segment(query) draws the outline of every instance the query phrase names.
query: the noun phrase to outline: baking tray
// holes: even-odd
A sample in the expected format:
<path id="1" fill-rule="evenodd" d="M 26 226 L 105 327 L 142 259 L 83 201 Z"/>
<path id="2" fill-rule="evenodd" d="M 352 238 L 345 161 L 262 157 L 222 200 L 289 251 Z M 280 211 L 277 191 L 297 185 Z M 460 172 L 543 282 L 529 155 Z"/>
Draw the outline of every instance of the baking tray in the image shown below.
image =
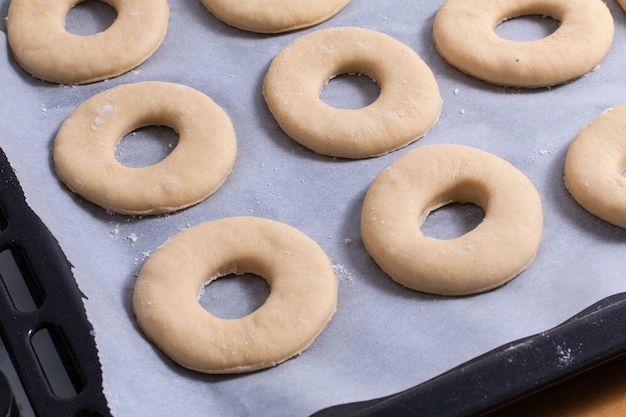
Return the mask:
<path id="1" fill-rule="evenodd" d="M 548 345 L 560 338 L 548 329 L 603 328 L 596 319 L 621 304 L 611 297 L 626 291 L 621 253 L 626 233 L 592 216 L 577 205 L 563 187 L 562 168 L 568 144 L 582 127 L 607 108 L 626 101 L 625 16 L 617 1 L 606 1 L 615 19 L 615 43 L 599 67 L 585 77 L 563 86 L 529 91 L 490 86 L 452 69 L 435 51 L 431 35 L 433 18 L 442 0 L 389 1 L 353 0 L 339 15 L 313 28 L 282 35 L 256 35 L 233 29 L 218 21 L 198 2 L 171 0 L 170 24 L 166 38 L 155 54 L 137 69 L 112 80 L 85 86 L 61 86 L 34 80 L 13 62 L 3 38 L 0 80 L 5 105 L 0 106 L 0 143 L 18 176 L 29 206 L 38 214 L 70 260 L 94 334 L 102 367 L 103 389 L 113 416 L 201 414 L 207 410 L 224 415 L 311 415 L 330 406 L 386 397 L 418 386 L 442 393 L 432 397 L 458 413 L 487 409 L 615 356 L 619 350 L 609 342 L 599 345 L 600 352 L 570 344 Z M 312 346 L 300 356 L 270 370 L 239 376 L 200 375 L 177 367 L 150 344 L 136 327 L 130 306 L 133 282 L 145 259 L 170 236 L 196 223 L 236 215 L 254 215 L 288 223 L 315 239 L 331 257 L 339 282 L 339 306 L 334 318 Z M 544 202 L 545 229 L 538 257 L 523 274 L 497 290 L 471 297 L 449 298 L 416 293 L 397 285 L 370 260 L 359 238 L 359 212 L 364 194 L 373 178 L 399 156 L 412 149 L 432 143 L 456 143 L 478 147 L 510 161 L 533 181 Z M 204 91 L 230 115 L 237 134 L 238 152 L 235 168 L 220 190 L 201 204 L 170 216 L 128 217 L 111 214 L 71 194 L 56 178 L 50 159 L 52 141 L 61 122 L 86 98 L 117 84 L 148 80 L 179 82 Z M 442 93 L 443 109 L 439 121 L 424 138 L 392 154 L 361 161 L 347 161 L 316 155 L 285 137 L 267 109 L 261 93 L 262 79 L 273 56 L 293 39 L 317 29 L 339 26 L 357 26 L 385 32 L 413 48 L 433 70 Z M 491 389 L 482 377 L 484 391 L 462 390 L 475 399 L 455 400 L 447 382 L 477 368 L 536 375 L 512 380 L 503 389 Z M 504 356 L 496 350 L 531 336 L 544 352 L 536 358 L 548 375 L 526 372 L 525 344 L 503 351 L 525 357 L 521 365 L 484 366 Z M 354 83 L 336 80 L 323 92 L 330 101 L 354 96 Z M 587 319 L 568 320 L 579 312 L 605 299 L 612 300 Z M 225 287 L 212 295 L 212 302 L 228 304 L 229 289 Z M 541 18 L 520 32 L 546 31 Z M 123 152 L 130 158 L 141 157 L 146 146 Z M 619 323 L 604 329 L 620 340 Z M 369 84 L 357 81 L 367 101 Z M 0 0 L 0 10 L 5 16 L 9 0 Z M 458 401 L 474 404 L 469 411 L 458 407 Z M 489 399 L 487 404 L 476 405 L 481 395 Z M 446 211 L 436 215 L 445 220 Z"/>
<path id="2" fill-rule="evenodd" d="M 92 334 L 93 329 L 87 318 L 83 303 L 83 297 L 74 280 L 70 264 L 51 233 L 26 203 L 19 183 L 4 153 L 0 149 L 0 255 L 2 259 L 0 270 L 0 337 L 19 379 L 19 387 L 25 390 L 29 405 L 17 403 L 5 375 L 0 371 L 0 416 L 20 416 L 22 410 L 33 410 L 39 417 L 81 415 L 87 417 L 102 417 L 110 415 L 102 389 L 102 378 L 97 351 Z"/>
<path id="3" fill-rule="evenodd" d="M 315 413 L 312 417 L 334 417 L 347 416 L 358 417 L 390 416 L 403 417 L 416 416 L 467 417 L 481 415 L 546 388 L 620 356 L 626 351 L 626 294 L 620 293 L 607 298 L 586 309 L 559 326 L 536 335 L 509 343 L 478 357 L 424 383 L 402 392 L 378 399 L 334 406 Z"/>
<path id="4" fill-rule="evenodd" d="M 29 406 L 17 404 L 8 381 L 0 371 L 0 415 L 9 417 L 28 416 L 20 410 L 32 410 L 34 416 L 74 415 L 79 411 L 83 416 L 102 417 L 111 415 L 102 391 L 102 380 L 97 353 L 91 334 L 92 328 L 86 318 L 82 302 L 83 296 L 76 287 L 69 264 L 53 236 L 26 203 L 17 179 L 3 152 L 0 150 L 0 208 L 1 218 L 0 247 L 20 257 L 19 266 L 30 297 L 22 297 L 33 304 L 33 310 L 22 311 L 9 289 L 6 262 L 0 272 L 4 286 L 0 294 L 0 334 L 28 396 Z M 334 406 L 315 413 L 310 417 L 422 416 L 457 417 L 476 416 L 544 388 L 623 354 L 626 348 L 626 294 L 622 293 L 604 299 L 551 330 L 504 345 L 411 389 L 382 398 Z M 55 351 L 63 358 L 64 370 L 73 377 L 73 394 L 62 399 L 51 387 L 55 376 L 45 373 L 37 354 L 32 347 L 33 333 L 42 329 L 56 328 L 58 342 Z"/>
<path id="5" fill-rule="evenodd" d="M 0 247 L 22 260 L 17 264 L 29 296 L 21 298 L 33 304 L 33 309 L 20 309 L 19 298 L 11 295 L 8 269 L 4 263 L 0 274 L 4 287 L 0 294 L 0 333 L 29 400 L 29 406 L 18 406 L 8 381 L 0 371 L 0 415 L 9 417 L 26 416 L 18 410 L 32 410 L 34 415 L 41 417 L 63 415 L 105 416 L 111 415 L 102 391 L 102 378 L 96 349 L 91 334 L 93 329 L 87 320 L 82 302 L 83 296 L 76 287 L 70 265 L 50 232 L 25 202 L 20 185 L 4 154 L 0 149 L 0 208 L 1 218 Z M 411 389 L 385 397 L 354 403 L 338 405 L 314 413 L 311 417 L 382 416 L 476 416 L 537 391 L 623 354 L 626 348 L 626 294 L 622 293 L 607 298 L 586 309 L 554 329 L 504 345 Z M 57 346 L 54 350 L 63 358 L 63 368 L 67 375 L 73 375 L 73 394 L 61 399 L 50 382 L 55 377 L 46 373 L 32 345 L 33 334 L 44 328 L 55 329 Z"/>

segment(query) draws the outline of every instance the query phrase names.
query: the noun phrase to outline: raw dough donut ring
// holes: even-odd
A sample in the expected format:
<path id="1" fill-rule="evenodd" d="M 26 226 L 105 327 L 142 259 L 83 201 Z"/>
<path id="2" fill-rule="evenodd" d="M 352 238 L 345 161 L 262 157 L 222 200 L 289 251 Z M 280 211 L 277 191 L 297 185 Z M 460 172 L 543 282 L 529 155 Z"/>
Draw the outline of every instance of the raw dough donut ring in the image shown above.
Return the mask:
<path id="1" fill-rule="evenodd" d="M 376 156 L 393 151 L 422 137 L 436 122 L 441 111 L 442 101 L 435 77 L 430 69 L 412 49 L 387 35 L 371 30 L 351 27 L 325 29 L 305 35 L 284 48 L 271 63 L 264 82 L 264 95 L 270 110 L 285 133 L 299 143 L 320 154 L 348 158 L 362 158 Z M 335 76 L 349 73 L 360 73 L 369 76 L 378 82 L 381 88 L 380 96 L 370 105 L 356 110 L 334 108 L 324 103 L 320 98 L 320 92 L 326 83 Z"/>
<path id="2" fill-rule="evenodd" d="M 611 46 L 614 33 L 614 23 L 609 10 L 602 0 L 446 0 L 437 13 L 434 21 L 433 34 L 437 50 L 452 65 L 470 75 L 496 85 L 519 87 L 545 87 L 563 83 L 579 78 L 597 66 Z M 494 28 L 505 20 L 525 15 L 542 15 L 549 16 L 561 22 L 560 27 L 549 36 L 535 41 L 517 42 L 504 39 L 495 33 Z"/>
<path id="3" fill-rule="evenodd" d="M 316 25 L 334 16 L 348 4 L 351 0 L 318 0 L 314 1 L 306 0 L 240 0 L 236 1 L 228 0 L 201 0 L 206 8 L 220 20 L 234 27 L 244 30 L 261 33 L 277 33 L 291 31 Z"/>
<path id="4" fill-rule="evenodd" d="M 156 251 L 143 266 L 135 284 L 132 305 L 140 327 L 148 338 L 173 360 L 186 368 L 207 373 L 238 373 L 252 371 L 274 366 L 300 353 L 309 346 L 324 328 L 336 311 L 338 283 L 330 260 L 318 244 L 293 227 L 274 221 L 251 217 L 235 217 L 204 223 L 181 232 Z M 198 302 L 199 295 L 205 286 L 218 277 L 244 273 L 257 274 L 267 280 L 271 288 L 271 293 L 263 305 L 251 314 L 238 319 L 221 319 L 209 313 Z"/>
<path id="5" fill-rule="evenodd" d="M 68 13 L 74 6 L 84 0 L 12 0 L 9 7 L 6 25 L 9 45 L 16 61 L 27 71 L 36 77 L 48 81 L 69 84 L 81 84 L 93 82 L 117 76 L 138 66 L 150 56 L 160 45 L 166 33 L 169 15 L 169 8 L 167 0 L 102 0 L 117 10 L 117 17 L 111 26 L 104 31 L 87 36 L 80 36 L 67 32 L 65 28 L 65 20 Z"/>
<path id="6" fill-rule="evenodd" d="M 626 103 L 607 110 L 582 129 L 571 143 L 565 160 L 564 177 L 566 187 L 575 200 L 585 209 L 596 216 L 619 227 L 626 228 L 626 179 L 622 176 L 626 163 Z"/>
<path id="7" fill-rule="evenodd" d="M 486 291 L 502 285 L 523 271 L 534 259 L 540 243 L 543 225 L 542 207 L 539 195 L 530 180 L 507 161 L 480 150 L 461 145 L 441 144 L 428 146 L 411 151 L 399 158 L 376 177 L 367 192 L 362 211 L 362 239 L 369 254 L 391 278 L 403 285 L 418 291 L 442 295 L 464 295 Z M 447 241 L 422 235 L 420 227 L 430 212 L 451 202 L 473 203 L 484 209 L 485 217 L 477 227 L 462 236 Z"/>
<path id="8" fill-rule="evenodd" d="M 219 188 L 232 169 L 236 154 L 236 138 L 230 119 L 220 107 L 204 94 L 184 85 L 161 82 L 142 82 L 117 86 L 93 96 L 78 107 L 62 124 L 54 141 L 53 160 L 57 175 L 71 190 L 86 199 L 114 212 L 137 215 L 166 213 L 184 208 L 200 202 Z M 149 125 L 163 125 L 173 128 L 179 135 L 178 144 L 170 154 L 158 163 L 146 167 L 132 168 L 122 165 L 115 156 L 115 148 L 123 136 L 134 130 Z"/>

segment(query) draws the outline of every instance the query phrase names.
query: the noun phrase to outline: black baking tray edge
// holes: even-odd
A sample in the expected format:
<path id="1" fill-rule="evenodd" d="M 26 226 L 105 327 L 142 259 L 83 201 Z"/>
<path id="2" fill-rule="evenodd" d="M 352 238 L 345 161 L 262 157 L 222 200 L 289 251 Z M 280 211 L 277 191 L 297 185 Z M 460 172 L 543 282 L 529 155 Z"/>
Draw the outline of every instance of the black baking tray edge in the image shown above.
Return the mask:
<path id="1" fill-rule="evenodd" d="M 456 417 L 479 416 L 566 379 L 619 356 L 626 351 L 626 293 L 619 293 L 601 300 L 553 329 L 503 345 L 421 384 L 402 392 L 373 400 L 337 405 L 317 412 L 311 417 L 365 417 L 369 416 L 400 417 Z"/>
<path id="2" fill-rule="evenodd" d="M 27 204 L 19 182 L 3 151 L 0 148 L 0 250 L 10 250 L 31 294 L 35 300 L 36 308 L 26 311 L 17 308 L 4 279 L 0 281 L 0 335 L 36 417 L 108 417 L 110 413 L 103 391 L 101 369 L 92 326 L 88 320 L 83 302 L 84 296 L 80 291 L 73 276 L 72 267 L 53 236 L 41 220 Z M 47 330 L 76 390 L 75 395 L 60 397 L 54 393 L 33 345 L 32 335 L 43 329 Z M 17 416 L 19 411 L 9 390 L 5 376 L 0 379 L 0 399 L 6 408 L 0 411 L 1 416 Z"/>

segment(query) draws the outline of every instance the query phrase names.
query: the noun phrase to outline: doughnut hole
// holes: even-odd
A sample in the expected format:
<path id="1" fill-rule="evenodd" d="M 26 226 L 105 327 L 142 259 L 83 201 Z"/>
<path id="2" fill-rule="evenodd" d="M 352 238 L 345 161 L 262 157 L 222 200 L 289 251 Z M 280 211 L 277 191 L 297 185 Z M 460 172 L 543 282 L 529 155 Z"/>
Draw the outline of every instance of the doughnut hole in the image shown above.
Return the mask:
<path id="1" fill-rule="evenodd" d="M 85 36 L 91 35 L 102 32 L 109 28 L 113 23 L 117 17 L 117 13 L 115 9 L 104 1 L 94 0 L 83 0 L 70 9 L 65 20 L 65 28 L 68 32 L 76 35 Z"/>
<path id="2" fill-rule="evenodd" d="M 494 30 L 498 36 L 511 41 L 521 42 L 538 40 L 547 37 L 556 31 L 559 27 L 561 23 L 557 20 L 549 16 L 532 14 L 509 18 L 498 24 Z"/>
<path id="3" fill-rule="evenodd" d="M 443 240 L 450 240 L 461 236 L 469 232 L 478 226 L 483 221 L 485 214 L 484 210 L 478 205 L 471 203 L 459 203 L 453 202 L 440 207 L 432 211 L 428 214 L 421 227 L 422 233 L 426 236 Z"/>
<path id="4" fill-rule="evenodd" d="M 238 319 L 250 314 L 257 310 L 267 299 L 270 293 L 270 287 L 267 281 L 260 276 L 249 273 L 245 273 L 241 275 L 232 274 L 217 278 L 204 286 L 198 298 L 200 305 L 211 314 L 222 319 Z"/>
<path id="5" fill-rule="evenodd" d="M 488 195 L 490 194 L 483 184 L 469 179 L 453 185 L 436 196 L 421 209 L 423 219 L 420 229 L 423 235 L 442 240 L 449 240 L 457 238 L 471 231 L 479 225 L 485 217 L 485 208 L 488 204 Z"/>
<path id="6" fill-rule="evenodd" d="M 178 143 L 178 136 L 174 129 L 164 126 L 147 126 L 135 130 L 124 136 L 118 143 L 115 149 L 115 157 L 121 164 L 130 168 L 138 168 L 145 167 L 156 164 L 166 158 L 174 149 Z"/>
<path id="7" fill-rule="evenodd" d="M 326 104 L 334 108 L 354 110 L 368 106 L 376 100 L 380 94 L 380 88 L 377 82 L 372 78 L 366 75 L 359 73 L 344 73 L 331 78 L 323 88 L 320 94 L 320 99 Z"/>

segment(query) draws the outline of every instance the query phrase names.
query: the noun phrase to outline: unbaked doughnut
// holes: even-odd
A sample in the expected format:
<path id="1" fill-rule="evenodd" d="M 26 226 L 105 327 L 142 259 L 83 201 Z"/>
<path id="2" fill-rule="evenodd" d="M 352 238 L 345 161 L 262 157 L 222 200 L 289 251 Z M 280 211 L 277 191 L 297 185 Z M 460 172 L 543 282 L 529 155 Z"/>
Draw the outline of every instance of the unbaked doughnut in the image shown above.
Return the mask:
<path id="1" fill-rule="evenodd" d="M 626 179 L 621 175 L 626 167 L 626 104 L 622 104 L 606 111 L 582 129 L 572 142 L 568 150 L 565 162 L 564 177 L 566 187 L 577 202 L 589 212 L 604 220 L 622 228 L 626 228 Z"/>
<path id="2" fill-rule="evenodd" d="M 504 284 L 524 270 L 534 259 L 541 240 L 543 224 L 542 206 L 538 192 L 528 178 L 507 161 L 486 152 L 462 145 L 438 144 L 415 149 L 400 157 L 376 177 L 366 194 L 362 210 L 362 239 L 369 254 L 391 278 L 405 286 L 418 291 L 442 295 L 465 295 L 489 290 Z M 455 239 L 445 240 L 424 236 L 419 228 L 430 212 L 451 202 L 476 204 L 485 211 L 484 219 L 476 228 Z"/>
<path id="3" fill-rule="evenodd" d="M 227 114 L 205 94 L 184 85 L 162 82 L 142 82 L 121 85 L 99 93 L 81 104 L 62 124 L 55 139 L 53 149 L 53 162 L 59 178 L 74 192 L 92 202 L 117 213 L 138 215 L 166 213 L 184 208 L 202 201 L 221 186 L 233 167 L 237 147 L 234 129 Z M 179 136 L 178 144 L 168 156 L 156 164 L 139 168 L 130 168 L 120 163 L 115 156 L 115 148 L 124 135 L 147 125 L 163 125 L 172 128 Z"/>
<path id="4" fill-rule="evenodd" d="M 333 316 L 337 306 L 338 284 L 331 262 L 319 245 L 297 229 L 275 221 L 252 217 L 234 217 L 207 222 L 184 231 L 175 236 L 153 254 L 142 268 L 135 284 L 132 304 L 138 323 L 144 334 L 170 358 L 184 367 L 205 373 L 240 373 L 271 367 L 299 354 L 311 344 Z M 251 273 L 265 278 L 271 287 L 270 295 L 262 306 L 250 314 L 238 319 L 221 319 L 209 313 L 198 302 L 200 292 L 212 281 L 225 275 Z"/>
<path id="5" fill-rule="evenodd" d="M 351 0 L 265 0 L 261 1 L 257 0 L 201 0 L 206 8 L 220 20 L 234 27 L 249 31 L 261 33 L 276 33 L 285 32 L 312 26 L 331 18 L 346 6 Z"/>
<path id="6" fill-rule="evenodd" d="M 270 65 L 264 81 L 264 96 L 271 112 L 283 130 L 294 140 L 320 154 L 348 158 L 362 158 L 376 156 L 390 152 L 411 143 L 424 135 L 436 122 L 441 111 L 442 101 L 436 80 L 431 70 L 411 48 L 385 34 L 371 30 L 353 27 L 325 29 L 305 35 L 283 48 Z M 334 108 L 324 103 L 320 98 L 321 89 L 335 76 L 351 73 L 365 74 L 380 84 L 381 94 L 371 105 L 355 110 Z"/>
<path id="7" fill-rule="evenodd" d="M 545 87 L 564 83 L 580 77 L 596 67 L 608 51 L 612 43 L 614 32 L 614 22 L 609 10 L 602 0 L 446 0 L 438 11 L 434 20 L 433 35 L 437 51 L 452 65 L 472 76 L 497 85 L 519 87 Z M 493 29 L 505 20 L 526 15 L 541 15 L 548 16 L 560 22 L 560 27 L 547 37 L 534 41 L 518 42 L 505 39 L 497 35 Z"/>
<path id="8" fill-rule="evenodd" d="M 12 0 L 9 6 L 6 25 L 8 41 L 14 58 L 25 70 L 38 78 L 49 81 L 67 84 L 81 84 L 93 82 L 117 76 L 136 67 L 146 60 L 160 45 L 166 33 L 169 15 L 169 8 L 167 0 L 102 0 L 116 9 L 117 17 L 111 26 L 104 31 L 87 36 L 76 35 L 65 31 L 65 20 L 68 13 L 75 5 L 84 0 Z"/>

